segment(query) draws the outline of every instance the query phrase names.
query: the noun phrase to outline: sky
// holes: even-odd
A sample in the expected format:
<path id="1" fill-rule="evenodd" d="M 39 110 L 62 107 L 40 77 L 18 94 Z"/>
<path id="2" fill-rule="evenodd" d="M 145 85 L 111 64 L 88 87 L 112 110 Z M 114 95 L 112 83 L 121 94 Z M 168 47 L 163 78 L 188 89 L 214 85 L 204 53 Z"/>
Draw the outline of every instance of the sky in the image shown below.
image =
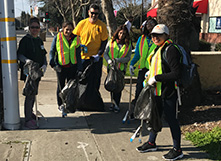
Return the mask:
<path id="1" fill-rule="evenodd" d="M 31 4 L 29 0 L 14 0 L 14 5 L 15 13 L 15 17 L 20 17 L 21 16 L 21 12 L 24 11 L 25 11 L 25 12 L 30 14 L 30 6 Z M 33 11 L 33 15 L 36 15 L 34 13 Z"/>

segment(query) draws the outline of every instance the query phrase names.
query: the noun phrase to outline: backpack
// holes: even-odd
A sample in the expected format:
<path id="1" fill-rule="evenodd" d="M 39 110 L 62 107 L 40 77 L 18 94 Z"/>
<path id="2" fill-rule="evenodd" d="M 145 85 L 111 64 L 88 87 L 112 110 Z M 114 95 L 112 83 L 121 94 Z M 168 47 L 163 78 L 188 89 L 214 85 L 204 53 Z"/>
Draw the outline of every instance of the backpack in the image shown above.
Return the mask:
<path id="1" fill-rule="evenodd" d="M 192 62 L 192 60 L 190 56 L 185 50 L 182 46 L 173 43 L 166 47 L 165 52 L 163 52 L 163 59 L 167 62 L 166 58 L 166 54 L 168 49 L 170 46 L 170 45 L 174 45 L 179 51 L 181 54 L 181 77 L 179 81 L 177 83 L 178 86 L 185 89 L 189 88 L 191 86 L 195 76 L 196 76 L 197 72 L 197 68 L 196 64 Z"/>

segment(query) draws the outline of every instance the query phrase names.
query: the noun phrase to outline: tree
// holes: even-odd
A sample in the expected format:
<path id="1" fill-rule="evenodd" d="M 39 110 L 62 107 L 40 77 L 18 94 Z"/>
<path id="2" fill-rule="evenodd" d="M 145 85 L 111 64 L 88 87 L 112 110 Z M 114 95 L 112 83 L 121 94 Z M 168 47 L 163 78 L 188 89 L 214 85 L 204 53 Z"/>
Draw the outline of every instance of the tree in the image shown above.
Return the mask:
<path id="1" fill-rule="evenodd" d="M 112 0 L 102 0 L 102 9 L 104 14 L 106 18 L 107 26 L 109 29 L 109 36 L 111 37 L 113 35 L 117 28 L 117 23 L 114 15 L 114 11 L 113 7 Z"/>
<path id="2" fill-rule="evenodd" d="M 179 44 L 184 47 L 186 51 L 190 54 L 190 52 L 193 48 L 192 49 L 193 45 L 190 43 L 194 41 L 197 47 L 197 42 L 199 42 L 199 38 L 200 24 L 197 20 L 195 14 L 196 9 L 192 8 L 192 6 L 193 0 L 169 0 L 171 1 L 163 0 L 159 0 L 158 4 L 157 19 L 158 23 L 162 23 L 167 25 L 169 29 L 170 33 L 170 37 L 175 43 Z M 184 106 L 191 107 L 192 107 L 200 103 L 201 99 L 201 86 L 199 78 L 199 75 L 196 75 L 194 82 L 188 91 L 187 90 L 188 94 L 184 95 L 185 96 L 183 102 Z"/>

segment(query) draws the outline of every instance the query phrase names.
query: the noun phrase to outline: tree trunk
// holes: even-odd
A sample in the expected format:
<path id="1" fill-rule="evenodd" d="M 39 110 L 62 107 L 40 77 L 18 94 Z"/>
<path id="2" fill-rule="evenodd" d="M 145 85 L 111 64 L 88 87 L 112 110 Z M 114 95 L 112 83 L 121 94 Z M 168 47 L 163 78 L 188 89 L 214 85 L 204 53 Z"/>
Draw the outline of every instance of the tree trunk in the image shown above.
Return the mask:
<path id="1" fill-rule="evenodd" d="M 169 29 L 170 37 L 174 42 L 184 47 L 184 48 L 190 55 L 190 51 L 193 50 L 194 45 L 190 43 L 193 42 L 199 42 L 199 37 L 196 36 L 199 35 L 200 23 L 196 23 L 196 21 L 195 10 L 191 7 L 193 0 L 169 0 L 171 1 L 163 0 L 159 0 L 159 5 L 157 13 L 157 19 L 158 23 L 162 23 L 166 25 Z M 187 94 L 184 95 L 182 102 L 183 106 L 193 107 L 201 103 L 201 84 L 199 79 L 199 75 L 197 74 L 190 89 L 188 89 Z"/>
<path id="2" fill-rule="evenodd" d="M 111 37 L 113 35 L 117 28 L 117 23 L 115 18 L 114 13 L 113 7 L 112 0 L 102 0 L 102 9 L 104 14 L 106 18 L 107 25 L 109 32 L 109 36 Z"/>

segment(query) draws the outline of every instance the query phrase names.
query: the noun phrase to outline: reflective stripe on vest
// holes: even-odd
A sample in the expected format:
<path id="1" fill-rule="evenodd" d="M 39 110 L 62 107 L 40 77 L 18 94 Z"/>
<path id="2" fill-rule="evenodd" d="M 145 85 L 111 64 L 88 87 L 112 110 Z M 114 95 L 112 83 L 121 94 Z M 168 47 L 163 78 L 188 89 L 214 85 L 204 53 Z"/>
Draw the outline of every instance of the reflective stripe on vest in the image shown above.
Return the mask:
<path id="1" fill-rule="evenodd" d="M 150 65 L 150 73 L 149 78 L 151 78 L 156 75 L 162 74 L 162 59 L 161 57 L 162 55 L 161 51 L 165 44 L 173 43 L 172 42 L 172 40 L 168 40 L 166 41 L 165 41 L 163 45 L 161 45 L 156 52 L 154 51 L 152 51 L 148 58 L 148 61 Z M 160 82 L 156 82 L 156 86 L 154 92 L 155 95 L 157 96 L 161 96 L 161 91 L 162 83 Z"/>
<path id="2" fill-rule="evenodd" d="M 109 51 L 109 56 L 111 59 L 118 58 L 123 58 L 127 55 L 129 50 L 131 46 L 131 43 L 129 43 L 129 46 L 126 46 L 125 43 L 119 51 L 119 48 L 116 41 L 112 42 L 112 40 L 110 40 Z M 120 71 L 124 70 L 125 64 L 123 63 L 118 63 L 118 67 L 122 70 Z"/>
<path id="3" fill-rule="evenodd" d="M 141 38 L 139 45 L 139 50 L 140 58 L 138 64 L 138 68 L 140 69 L 145 68 L 145 66 L 146 58 L 148 54 L 148 50 L 149 46 L 148 48 L 148 43 L 145 35 L 142 35 Z"/>
<path id="4" fill-rule="evenodd" d="M 57 49 L 58 57 L 58 63 L 61 65 L 66 65 L 70 63 L 71 62 L 72 64 L 76 64 L 77 63 L 76 56 L 76 49 L 80 44 L 80 40 L 78 36 L 75 37 L 70 46 L 69 45 L 68 41 L 67 40 L 64 36 L 62 32 L 61 32 L 57 34 L 56 51 Z"/>

